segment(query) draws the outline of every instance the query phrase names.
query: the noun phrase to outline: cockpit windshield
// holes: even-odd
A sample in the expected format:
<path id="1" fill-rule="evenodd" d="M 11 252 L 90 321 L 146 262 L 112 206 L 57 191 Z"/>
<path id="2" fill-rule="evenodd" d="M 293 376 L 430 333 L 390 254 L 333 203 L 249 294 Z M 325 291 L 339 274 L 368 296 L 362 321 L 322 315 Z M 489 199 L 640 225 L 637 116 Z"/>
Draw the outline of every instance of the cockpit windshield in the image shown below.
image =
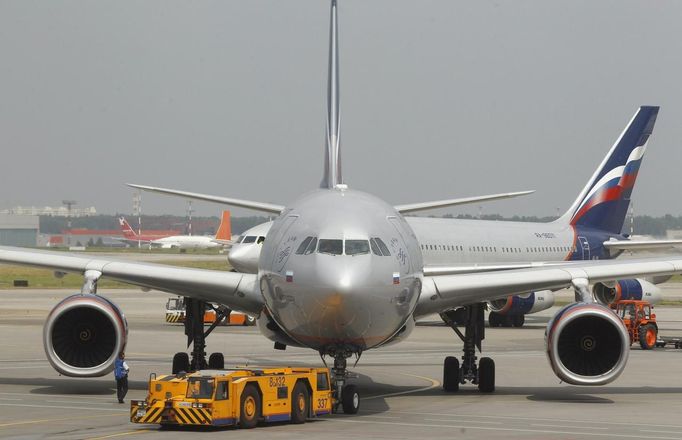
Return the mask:
<path id="1" fill-rule="evenodd" d="M 345 240 L 345 251 L 346 255 L 354 255 L 365 254 L 369 253 L 369 242 L 366 240 Z"/>
<path id="2" fill-rule="evenodd" d="M 246 236 L 242 242 L 244 244 L 253 243 L 255 242 L 257 237 L 255 236 Z"/>
<path id="3" fill-rule="evenodd" d="M 319 239 L 318 252 L 320 253 L 334 255 L 341 255 L 343 252 L 343 240 L 337 239 Z"/>

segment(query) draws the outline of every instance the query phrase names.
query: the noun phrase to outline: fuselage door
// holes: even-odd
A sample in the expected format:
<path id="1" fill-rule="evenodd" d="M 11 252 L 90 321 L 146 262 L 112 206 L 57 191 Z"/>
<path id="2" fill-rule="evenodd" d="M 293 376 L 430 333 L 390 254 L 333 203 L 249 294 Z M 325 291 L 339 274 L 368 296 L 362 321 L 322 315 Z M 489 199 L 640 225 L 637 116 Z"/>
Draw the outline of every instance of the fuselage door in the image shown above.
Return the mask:
<path id="1" fill-rule="evenodd" d="M 272 238 L 275 248 L 272 260 L 272 268 L 273 272 L 281 272 L 283 269 L 289 257 L 294 252 L 294 247 L 298 241 L 298 237 L 288 234 L 291 227 L 298 219 L 298 215 L 290 215 L 284 220 L 282 225 Z M 271 238 L 269 233 L 267 238 L 268 242 Z"/>
<path id="2" fill-rule="evenodd" d="M 582 260 L 589 260 L 591 259 L 590 254 L 590 247 L 589 242 L 585 237 L 579 236 L 578 238 L 580 249 L 579 247 L 579 252 L 582 251 Z"/>

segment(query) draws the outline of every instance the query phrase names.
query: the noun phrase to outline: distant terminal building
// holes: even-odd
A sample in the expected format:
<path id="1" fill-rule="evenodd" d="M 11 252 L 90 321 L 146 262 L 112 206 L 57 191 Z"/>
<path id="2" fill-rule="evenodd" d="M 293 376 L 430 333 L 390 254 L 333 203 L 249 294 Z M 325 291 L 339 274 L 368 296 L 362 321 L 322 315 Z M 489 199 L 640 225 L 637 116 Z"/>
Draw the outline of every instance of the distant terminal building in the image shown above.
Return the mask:
<path id="1" fill-rule="evenodd" d="M 49 239 L 45 246 L 51 247 L 74 246 L 107 246 L 111 247 L 116 246 L 125 246 L 125 241 L 123 241 L 123 232 L 119 229 L 105 230 L 78 228 L 67 230 L 63 230 L 61 234 L 54 234 L 50 235 Z"/>
<path id="2" fill-rule="evenodd" d="M 83 208 L 71 208 L 70 213 L 68 208 L 64 206 L 56 207 L 34 207 L 36 206 L 26 207 L 19 206 L 7 209 L 0 210 L 0 214 L 19 215 L 27 215 L 38 216 L 42 215 L 60 217 L 84 217 L 93 216 L 97 214 L 95 207 Z"/>
<path id="3" fill-rule="evenodd" d="M 682 240 L 682 230 L 667 230 L 666 233 L 666 238 L 670 240 Z"/>
<path id="4" fill-rule="evenodd" d="M 34 215 L 18 215 L 0 214 L 0 245 L 27 247 L 33 247 L 37 246 L 39 225 L 39 217 Z"/>

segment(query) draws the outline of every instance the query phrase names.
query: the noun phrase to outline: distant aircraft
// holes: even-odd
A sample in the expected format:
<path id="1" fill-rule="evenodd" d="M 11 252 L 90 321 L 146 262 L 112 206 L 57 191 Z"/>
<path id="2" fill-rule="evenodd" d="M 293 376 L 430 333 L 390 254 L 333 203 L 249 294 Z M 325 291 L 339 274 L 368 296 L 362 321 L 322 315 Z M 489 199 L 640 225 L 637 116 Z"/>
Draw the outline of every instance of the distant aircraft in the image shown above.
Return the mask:
<path id="1" fill-rule="evenodd" d="M 603 260 L 620 252 L 618 242 L 628 241 L 620 230 L 641 160 L 658 112 L 658 107 L 641 107 L 566 215 L 554 222 L 543 224 L 495 222 L 495 229 L 477 221 L 404 217 L 405 213 L 496 197 L 492 196 L 394 206 L 370 194 L 349 188 L 342 177 L 340 143 L 337 1 L 331 0 L 326 155 L 321 188 L 305 193 L 288 206 L 150 187 L 142 189 L 259 210 L 277 215 L 263 242 L 256 274 L 188 268 L 0 246 L 0 261 L 84 274 L 82 292 L 60 301 L 48 316 L 43 333 L 46 356 L 55 369 L 66 376 L 100 376 L 111 371 L 117 355 L 125 346 L 128 331 L 123 313 L 109 300 L 96 294 L 98 279 L 105 277 L 187 298 L 186 332 L 193 345 L 191 361 L 186 352 L 175 353 L 172 372 L 224 367 L 223 353 L 212 353 L 207 363 L 203 315 L 207 301 L 256 316 L 259 330 L 281 350 L 289 345 L 309 348 L 333 359 L 333 390 L 345 413 L 357 413 L 361 397 L 347 369 L 347 360 L 371 349 L 402 341 L 413 331 L 416 319 L 437 312 L 462 340 L 462 356 L 447 355 L 443 364 L 443 389 L 453 393 L 464 383 L 476 384 L 482 393 L 495 390 L 495 363 L 490 357 L 479 357 L 485 336 L 484 313 L 486 301 L 569 287 L 573 288 L 578 302 L 561 308 L 547 327 L 545 343 L 550 366 L 562 381 L 576 385 L 602 385 L 614 381 L 625 368 L 630 350 L 629 334 L 622 321 L 607 307 L 596 302 L 590 284 L 615 285 L 617 281 L 682 273 L 682 256 L 661 256 L 647 259 Z M 532 259 L 577 261 L 536 263 Z M 495 259 L 495 264 L 479 264 L 488 256 Z M 454 326 L 459 319 L 464 329 Z"/>
<path id="2" fill-rule="evenodd" d="M 141 242 L 152 247 L 167 249 L 205 249 L 222 247 L 231 244 L 231 224 L 229 211 L 223 211 L 220 225 L 215 237 L 190 235 L 175 235 L 152 238 L 154 235 L 144 234 L 138 235 L 130 226 L 124 218 L 119 219 L 126 241 L 135 242 Z"/>
<path id="3" fill-rule="evenodd" d="M 120 217 L 118 220 L 123 236 L 122 241 L 135 242 L 139 241 L 146 244 L 152 241 L 175 235 L 180 231 L 171 230 L 159 231 L 155 230 L 149 231 L 143 231 L 139 234 L 135 231 L 124 217 Z"/>

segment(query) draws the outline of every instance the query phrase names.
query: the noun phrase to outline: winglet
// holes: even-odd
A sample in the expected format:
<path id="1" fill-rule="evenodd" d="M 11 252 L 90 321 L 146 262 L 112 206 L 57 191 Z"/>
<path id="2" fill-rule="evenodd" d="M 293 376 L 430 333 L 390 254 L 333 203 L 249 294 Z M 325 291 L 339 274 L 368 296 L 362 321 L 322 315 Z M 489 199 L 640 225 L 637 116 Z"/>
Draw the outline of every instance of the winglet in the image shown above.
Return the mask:
<path id="1" fill-rule="evenodd" d="M 231 224 L 230 211 L 226 210 L 222 212 L 221 222 L 217 231 L 215 238 L 216 240 L 227 241 L 231 240 L 232 233 L 231 232 Z"/>
<path id="2" fill-rule="evenodd" d="M 339 131 L 340 131 L 339 82 L 338 26 L 337 23 L 337 4 L 336 0 L 331 0 L 330 25 L 329 53 L 328 74 L 328 87 L 327 104 L 328 108 L 327 123 L 327 132 L 324 175 L 321 185 L 322 188 L 333 188 L 337 185 L 343 183 L 341 161 Z"/>

